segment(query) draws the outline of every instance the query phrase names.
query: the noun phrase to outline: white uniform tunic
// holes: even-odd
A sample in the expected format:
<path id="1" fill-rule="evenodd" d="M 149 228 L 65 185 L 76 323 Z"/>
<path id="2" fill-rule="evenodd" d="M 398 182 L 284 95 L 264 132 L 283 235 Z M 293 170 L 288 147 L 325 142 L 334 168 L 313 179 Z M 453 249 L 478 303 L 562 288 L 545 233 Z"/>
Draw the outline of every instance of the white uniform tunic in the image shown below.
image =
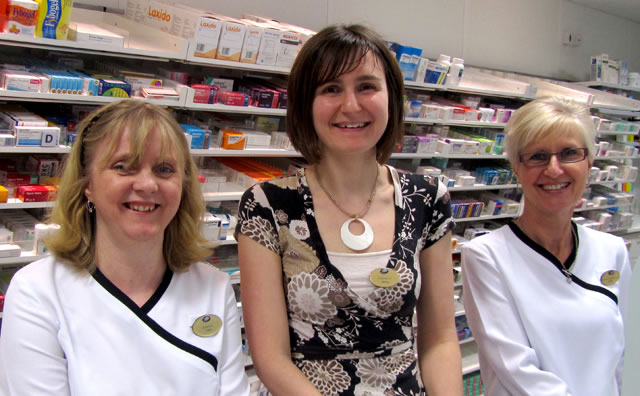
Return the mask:
<path id="1" fill-rule="evenodd" d="M 487 395 L 495 396 L 512 395 L 537 395 L 611 396 L 620 394 L 621 388 L 624 344 L 624 314 L 628 302 L 631 274 L 627 250 L 622 239 L 612 235 L 577 226 L 579 243 L 565 264 L 573 274 L 571 284 L 560 269 L 562 264 L 546 250 L 527 237 L 512 223 L 486 235 L 477 238 L 462 247 L 462 266 L 464 289 L 464 304 L 469 324 L 479 349 L 480 368 Z M 608 287 L 601 282 L 602 274 L 610 270 L 620 271 L 621 279 Z"/>
<path id="2" fill-rule="evenodd" d="M 144 306 L 139 307 L 99 272 L 92 276 L 85 271 L 78 272 L 50 257 L 30 264 L 16 273 L 7 293 L 0 339 L 0 395 L 93 395 L 181 395 L 248 395 L 249 388 L 244 369 L 239 320 L 235 298 L 227 275 L 204 263 L 193 264 L 187 272 L 173 273 L 168 270 L 159 288 Z M 205 314 L 214 314 L 222 320 L 222 326 L 217 334 L 207 337 L 198 337 L 192 330 L 193 321 Z"/>

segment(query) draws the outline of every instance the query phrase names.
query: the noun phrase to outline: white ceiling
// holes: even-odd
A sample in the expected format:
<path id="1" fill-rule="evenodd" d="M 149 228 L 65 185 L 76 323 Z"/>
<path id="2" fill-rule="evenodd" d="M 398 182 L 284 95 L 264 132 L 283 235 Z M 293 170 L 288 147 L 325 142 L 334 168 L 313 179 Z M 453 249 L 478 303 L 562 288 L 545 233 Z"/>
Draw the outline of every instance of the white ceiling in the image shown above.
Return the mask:
<path id="1" fill-rule="evenodd" d="M 640 23 L 640 0 L 573 0 L 574 3 L 581 4 L 608 14 L 628 19 L 637 23 Z"/>

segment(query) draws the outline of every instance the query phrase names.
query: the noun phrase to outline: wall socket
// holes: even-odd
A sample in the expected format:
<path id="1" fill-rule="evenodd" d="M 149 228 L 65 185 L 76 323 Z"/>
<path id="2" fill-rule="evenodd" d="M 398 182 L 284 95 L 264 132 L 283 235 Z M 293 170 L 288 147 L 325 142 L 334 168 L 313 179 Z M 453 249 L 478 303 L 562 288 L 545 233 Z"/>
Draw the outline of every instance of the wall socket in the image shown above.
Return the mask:
<path id="1" fill-rule="evenodd" d="M 583 39 L 581 34 L 579 33 L 571 32 L 567 31 L 563 31 L 562 34 L 562 43 L 563 45 L 574 46 L 578 46 L 582 44 Z"/>

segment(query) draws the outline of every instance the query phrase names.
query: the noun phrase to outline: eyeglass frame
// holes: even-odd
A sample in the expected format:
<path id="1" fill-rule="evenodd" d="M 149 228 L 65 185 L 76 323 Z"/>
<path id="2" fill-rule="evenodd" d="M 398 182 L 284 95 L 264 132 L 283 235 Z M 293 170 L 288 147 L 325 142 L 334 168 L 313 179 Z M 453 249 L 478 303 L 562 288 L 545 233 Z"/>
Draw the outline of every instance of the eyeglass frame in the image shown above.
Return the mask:
<path id="1" fill-rule="evenodd" d="M 544 167 L 548 165 L 551 160 L 551 158 L 555 155 L 559 163 L 575 163 L 583 161 L 587 158 L 588 154 L 588 147 L 576 147 L 574 148 L 566 148 L 560 151 L 556 152 L 547 153 L 542 151 L 538 152 L 529 153 L 521 154 L 518 157 L 520 162 L 526 166 L 531 168 L 540 167 Z M 535 154 L 546 154 L 548 157 L 544 164 L 534 165 L 529 165 L 523 160 L 523 156 L 528 155 L 533 155 Z M 583 156 L 581 159 L 569 161 L 564 160 L 564 161 L 560 159 L 559 154 L 568 150 L 583 150 Z"/>

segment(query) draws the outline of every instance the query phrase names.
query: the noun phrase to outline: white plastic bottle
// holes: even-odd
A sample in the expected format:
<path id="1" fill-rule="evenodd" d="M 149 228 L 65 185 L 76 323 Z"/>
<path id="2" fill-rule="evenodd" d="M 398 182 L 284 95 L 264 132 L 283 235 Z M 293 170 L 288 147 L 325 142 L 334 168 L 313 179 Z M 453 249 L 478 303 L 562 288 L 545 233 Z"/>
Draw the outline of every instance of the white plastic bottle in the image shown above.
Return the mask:
<path id="1" fill-rule="evenodd" d="M 450 85 L 459 85 L 464 69 L 464 64 L 463 59 L 459 58 L 454 58 L 448 72 L 446 83 Z"/>

